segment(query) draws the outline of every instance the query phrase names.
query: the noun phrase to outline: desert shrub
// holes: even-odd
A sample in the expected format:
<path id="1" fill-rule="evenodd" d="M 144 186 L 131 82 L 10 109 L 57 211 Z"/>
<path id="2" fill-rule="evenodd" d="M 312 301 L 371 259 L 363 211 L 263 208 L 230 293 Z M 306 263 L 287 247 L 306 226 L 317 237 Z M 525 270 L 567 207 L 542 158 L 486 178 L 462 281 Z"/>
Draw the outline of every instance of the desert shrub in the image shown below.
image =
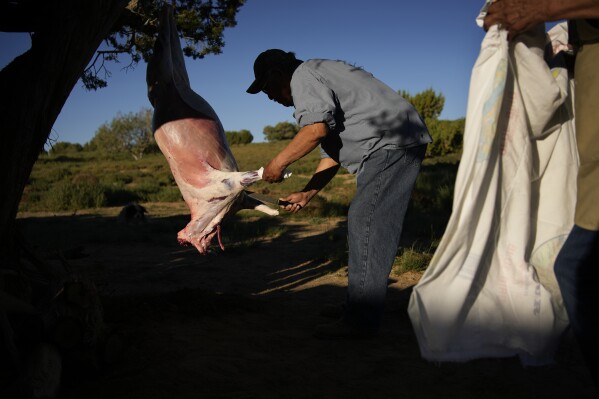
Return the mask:
<path id="1" fill-rule="evenodd" d="M 134 181 L 134 176 L 128 173 L 121 172 L 119 173 L 108 174 L 102 177 L 102 183 L 108 186 L 121 187 L 131 183 Z"/>
<path id="2" fill-rule="evenodd" d="M 225 134 L 227 142 L 231 145 L 244 144 L 250 144 L 253 140 L 253 136 L 249 130 L 244 129 L 239 131 L 226 131 Z"/>
<path id="3" fill-rule="evenodd" d="M 34 190 L 31 185 L 26 186 L 22 195 L 21 200 L 19 207 L 19 210 L 22 211 L 36 210 L 36 208 L 42 199 L 42 195 L 45 191 Z"/>
<path id="4" fill-rule="evenodd" d="M 299 126 L 297 124 L 288 122 L 281 122 L 273 126 L 268 126 L 264 127 L 263 133 L 265 138 L 270 142 L 281 140 L 287 140 L 291 139 L 296 135 L 299 130 Z"/>
<path id="5" fill-rule="evenodd" d="M 421 116 L 426 119 L 437 119 L 443 110 L 445 102 L 445 97 L 441 92 L 437 93 L 431 88 L 429 88 L 412 96 L 408 91 L 404 90 L 397 91 L 401 96 L 413 105 Z"/>
<path id="6" fill-rule="evenodd" d="M 450 216 L 452 207 L 454 183 L 459 163 L 455 160 L 445 162 L 438 162 L 433 164 L 425 162 L 418 177 L 414 188 L 404 224 L 405 233 L 407 234 L 425 239 L 442 235 Z"/>
<path id="7" fill-rule="evenodd" d="M 83 146 L 77 143 L 63 142 L 57 142 L 51 147 L 48 153 L 51 155 L 56 155 L 61 154 L 81 152 L 83 150 Z"/>
<path id="8" fill-rule="evenodd" d="M 50 182 L 56 182 L 64 180 L 68 178 L 72 175 L 72 172 L 66 167 L 61 167 L 57 168 L 49 169 L 45 175 L 45 179 Z"/>
<path id="9" fill-rule="evenodd" d="M 424 251 L 420 251 L 413 248 L 407 248 L 396 258 L 392 270 L 393 274 L 399 275 L 400 274 L 411 271 L 419 272 L 423 271 L 428 267 L 433 255 L 430 250 Z"/>
<path id="10" fill-rule="evenodd" d="M 176 186 L 167 186 L 165 187 L 161 187 L 159 191 L 155 193 L 150 194 L 148 197 L 148 201 L 161 202 L 173 202 L 182 201 L 182 196 L 178 187 Z"/>
<path id="11" fill-rule="evenodd" d="M 43 195 L 40 201 L 45 209 L 53 211 L 75 210 L 79 209 L 103 207 L 106 203 L 106 199 L 104 187 L 98 184 L 91 183 L 88 181 L 73 182 L 69 181 L 62 181 L 54 185 Z"/>
<path id="12" fill-rule="evenodd" d="M 105 193 L 107 206 L 120 206 L 128 204 L 128 203 L 140 201 L 140 197 L 134 192 L 125 188 L 111 187 L 106 189 Z"/>
<path id="13" fill-rule="evenodd" d="M 160 186 L 176 186 L 175 180 L 170 170 L 160 170 L 154 173 L 153 174 L 153 178 L 157 181 Z"/>
<path id="14" fill-rule="evenodd" d="M 71 179 L 72 183 L 76 184 L 99 185 L 99 180 L 98 178 L 95 174 L 83 172 L 76 175 Z"/>
<path id="15" fill-rule="evenodd" d="M 161 188 L 160 183 L 156 180 L 150 177 L 145 177 L 140 179 L 140 181 L 133 184 L 128 187 L 143 201 L 149 201 L 152 196 L 160 192 Z"/>
<path id="16" fill-rule="evenodd" d="M 433 140 L 429 145 L 427 149 L 427 155 L 432 156 L 441 156 L 454 153 L 460 153 L 462 150 L 465 121 L 464 119 L 453 120 L 445 120 L 427 119 L 426 123 Z"/>
<path id="17" fill-rule="evenodd" d="M 109 153 L 120 152 L 130 153 L 135 160 L 141 160 L 145 154 L 158 151 L 158 147 L 153 136 L 151 125 L 153 111 L 148 108 L 143 108 L 135 113 L 121 114 L 117 114 L 110 123 L 105 123 L 98 128 L 93 138 L 86 146 L 86 150 L 91 151 L 104 151 Z"/>

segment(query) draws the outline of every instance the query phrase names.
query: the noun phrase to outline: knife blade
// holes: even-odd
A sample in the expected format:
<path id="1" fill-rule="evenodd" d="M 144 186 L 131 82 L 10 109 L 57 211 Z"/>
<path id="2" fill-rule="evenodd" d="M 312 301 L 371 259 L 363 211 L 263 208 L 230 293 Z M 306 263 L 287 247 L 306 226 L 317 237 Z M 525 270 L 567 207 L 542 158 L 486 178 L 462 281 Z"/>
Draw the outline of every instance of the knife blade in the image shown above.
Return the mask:
<path id="1" fill-rule="evenodd" d="M 261 202 L 277 206 L 284 206 L 289 204 L 289 202 L 280 200 L 278 199 L 261 194 L 253 192 L 252 193 L 248 193 L 246 192 L 248 196 L 260 202 Z"/>

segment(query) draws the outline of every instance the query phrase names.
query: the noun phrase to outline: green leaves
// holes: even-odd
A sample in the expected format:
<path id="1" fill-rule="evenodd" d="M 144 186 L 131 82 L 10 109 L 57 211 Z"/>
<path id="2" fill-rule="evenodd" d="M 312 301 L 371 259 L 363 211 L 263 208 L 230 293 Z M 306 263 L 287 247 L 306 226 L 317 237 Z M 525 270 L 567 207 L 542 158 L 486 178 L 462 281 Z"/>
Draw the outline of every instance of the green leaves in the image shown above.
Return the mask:
<path id="1" fill-rule="evenodd" d="M 110 73 L 106 66 L 108 62 L 120 63 L 123 57 L 128 64 L 125 68 L 134 68 L 142 59 L 147 62 L 151 57 L 154 43 L 158 30 L 159 13 L 163 6 L 175 4 L 175 17 L 180 38 L 184 40 L 183 51 L 185 55 L 194 59 L 200 59 L 210 54 L 220 54 L 225 44 L 223 38 L 225 28 L 236 26 L 236 14 L 246 0 L 176 0 L 172 1 L 158 0 L 136 0 L 130 2 L 108 36 L 104 40 L 105 46 L 98 50 L 97 57 L 86 69 L 82 77 L 83 84 L 89 90 L 95 90 L 106 86 Z"/>
<path id="2" fill-rule="evenodd" d="M 404 90 L 399 91 L 400 95 L 414 106 L 420 115 L 425 119 L 437 119 L 443 110 L 445 101 L 445 96 L 441 93 L 436 93 L 431 87 L 413 96 L 408 92 Z"/>
<path id="3" fill-rule="evenodd" d="M 246 129 L 243 129 L 239 131 L 226 131 L 225 134 L 227 141 L 229 145 L 244 144 L 250 144 L 253 140 L 253 136 L 250 131 Z"/>
<path id="4" fill-rule="evenodd" d="M 263 133 L 266 139 L 270 142 L 275 141 L 292 139 L 296 135 L 299 130 L 299 126 L 296 124 L 288 122 L 279 122 L 274 127 L 269 125 L 264 128 Z"/>
<path id="5" fill-rule="evenodd" d="M 430 119 L 430 118 L 426 120 L 426 124 L 433 139 L 433 142 L 428 145 L 427 152 L 427 156 L 442 156 L 457 153 L 461 153 L 463 146 L 463 138 L 465 127 L 465 120 L 464 118 L 456 120 L 444 120 Z"/>
<path id="6" fill-rule="evenodd" d="M 403 90 L 397 91 L 401 96 L 413 105 L 424 120 L 434 141 L 428 145 L 427 152 L 427 156 L 442 156 L 450 154 L 461 153 L 465 126 L 465 119 L 451 120 L 439 120 L 438 118 L 444 109 L 445 98 L 442 93 L 436 93 L 431 87 L 412 96 L 409 92 Z"/>
<path id="7" fill-rule="evenodd" d="M 109 123 L 105 123 L 99 127 L 94 136 L 87 146 L 91 150 L 98 150 L 110 153 L 128 152 L 137 160 L 141 159 L 149 150 L 154 150 L 157 145 L 154 139 L 151 125 L 152 117 L 152 111 L 147 108 L 142 108 L 138 113 L 119 114 Z"/>

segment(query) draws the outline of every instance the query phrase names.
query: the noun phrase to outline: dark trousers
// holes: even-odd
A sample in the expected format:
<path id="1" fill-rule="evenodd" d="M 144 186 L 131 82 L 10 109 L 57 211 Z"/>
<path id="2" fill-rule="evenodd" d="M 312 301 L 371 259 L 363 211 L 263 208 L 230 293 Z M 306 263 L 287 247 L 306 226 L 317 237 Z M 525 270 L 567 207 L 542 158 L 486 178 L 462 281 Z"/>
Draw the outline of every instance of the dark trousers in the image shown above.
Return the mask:
<path id="1" fill-rule="evenodd" d="M 378 150 L 368 158 L 357 178 L 357 191 L 349 209 L 348 220 L 348 243 L 349 249 L 348 286 L 345 316 L 346 321 L 361 329 L 375 333 L 379 328 L 387 290 L 388 278 L 397 252 L 404 219 L 411 195 L 427 146 L 423 145 L 414 148 L 385 150 Z"/>
<path id="2" fill-rule="evenodd" d="M 599 231 L 587 230 L 575 225 L 563 246 L 555 262 L 555 271 L 572 329 L 580 347 L 581 352 L 590 371 L 596 386 L 599 390 L 599 268 Z"/>

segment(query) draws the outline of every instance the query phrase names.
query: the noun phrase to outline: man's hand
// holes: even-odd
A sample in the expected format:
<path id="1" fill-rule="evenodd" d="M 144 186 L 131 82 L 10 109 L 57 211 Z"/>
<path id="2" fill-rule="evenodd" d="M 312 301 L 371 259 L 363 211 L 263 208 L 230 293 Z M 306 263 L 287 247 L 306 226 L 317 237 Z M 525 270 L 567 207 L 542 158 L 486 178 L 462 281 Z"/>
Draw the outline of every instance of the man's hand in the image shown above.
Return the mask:
<path id="1" fill-rule="evenodd" d="M 306 155 L 319 145 L 320 141 L 328 134 L 328 126 L 321 122 L 302 127 L 288 145 L 268 163 L 263 172 L 263 180 L 270 183 L 282 182 L 285 169 L 294 162 Z"/>
<path id="2" fill-rule="evenodd" d="M 508 37 L 510 40 L 518 34 L 527 30 L 538 24 L 546 22 L 555 21 L 565 19 L 599 19 L 599 1 L 595 0 L 495 0 L 489 7 L 487 11 L 487 15 L 484 20 L 484 27 L 487 31 L 492 25 L 499 24 L 509 32 Z"/>
<path id="3" fill-rule="evenodd" d="M 484 22 L 484 29 L 487 30 L 492 26 L 498 24 L 508 31 L 508 40 L 510 40 L 518 34 L 530 29 L 538 24 L 551 20 L 548 14 L 548 1 L 530 0 L 497 0 L 489 6 Z"/>
<path id="4" fill-rule="evenodd" d="M 276 158 L 269 162 L 263 170 L 262 179 L 267 182 L 271 183 L 275 183 L 283 181 L 286 165 L 282 165 L 277 162 Z"/>
<path id="5" fill-rule="evenodd" d="M 339 163 L 330 158 L 322 158 L 314 174 L 311 179 L 302 191 L 293 193 L 283 198 L 278 199 L 282 202 L 286 204 L 280 206 L 288 212 L 296 213 L 303 209 L 313 197 L 317 195 L 320 190 L 326 186 L 335 175 L 339 168 Z"/>
<path id="6" fill-rule="evenodd" d="M 296 213 L 303 209 L 313 197 L 315 193 L 309 192 L 296 192 L 287 196 L 279 199 L 282 201 L 288 203 L 280 206 L 285 210 L 292 213 Z"/>

